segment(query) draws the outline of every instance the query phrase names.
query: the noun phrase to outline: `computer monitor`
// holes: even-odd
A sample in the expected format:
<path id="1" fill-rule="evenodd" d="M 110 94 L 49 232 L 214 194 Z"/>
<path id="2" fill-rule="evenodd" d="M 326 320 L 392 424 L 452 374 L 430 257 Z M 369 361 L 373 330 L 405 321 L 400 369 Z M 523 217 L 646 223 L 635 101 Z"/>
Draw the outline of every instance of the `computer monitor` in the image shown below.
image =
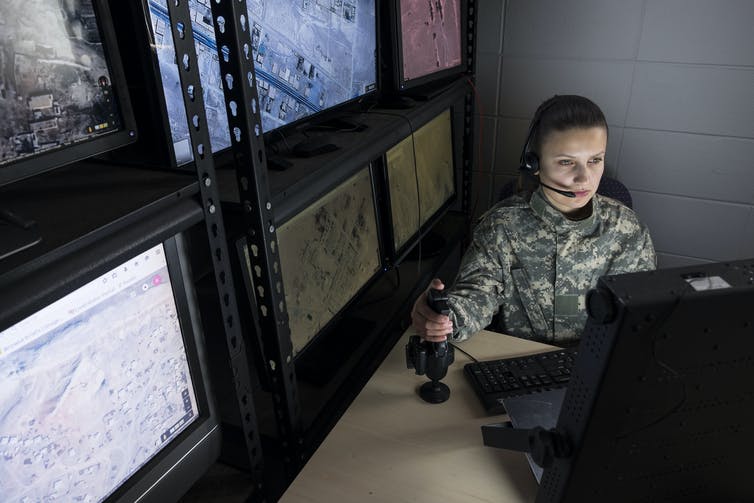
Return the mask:
<path id="1" fill-rule="evenodd" d="M 0 482 L 0 492 L 4 501 L 164 501 L 179 497 L 219 457 L 220 429 L 210 394 L 200 323 L 182 233 L 155 245 L 131 251 L 97 272 L 84 271 L 75 279 L 65 278 L 61 284 L 78 283 L 77 287 L 32 312 L 23 312 L 18 322 L 0 321 Z"/>
<path id="2" fill-rule="evenodd" d="M 754 496 L 754 482 L 749 475 L 750 447 L 754 442 L 754 383 L 751 378 L 754 365 L 754 259 L 603 277 L 587 298 L 589 317 L 579 348 L 579 353 L 557 422 L 558 437 L 571 446 L 544 471 L 537 502 L 628 501 L 750 501 Z"/>
<path id="3" fill-rule="evenodd" d="M 368 165 L 277 227 L 277 239 L 293 352 L 296 357 L 320 334 L 327 331 L 363 288 L 367 286 L 381 269 L 380 245 L 372 170 Z M 255 277 L 244 238 L 239 249 L 242 264 L 246 264 L 250 281 Z M 245 287 L 251 296 L 254 286 L 249 280 Z"/>
<path id="4" fill-rule="evenodd" d="M 256 0 L 247 2 L 263 132 L 267 133 L 349 103 L 377 91 L 376 24 L 375 0 L 320 1 L 278 0 L 273 3 Z M 189 0 L 193 27 L 212 150 L 215 154 L 231 145 L 209 1 Z M 170 28 L 166 0 L 146 0 L 148 7 L 174 149 L 176 163 L 180 165 L 193 160 Z"/>
<path id="5" fill-rule="evenodd" d="M 103 0 L 85 0 L 62 2 L 47 0 L 30 3 L 18 0 L 0 2 L 0 115 L 3 119 L 0 132 L 0 186 L 125 145 L 136 139 L 135 126 L 107 2 Z"/>
<path id="6" fill-rule="evenodd" d="M 455 197 L 454 156 L 451 108 L 444 111 L 387 151 L 384 157 L 388 191 L 387 198 L 390 206 L 392 257 L 393 262 L 399 262 L 452 203 Z"/>
<path id="7" fill-rule="evenodd" d="M 366 167 L 280 226 L 277 232 L 283 280 L 294 354 L 299 352 L 332 321 L 335 317 L 381 269 L 381 260 L 374 193 L 370 168 Z"/>
<path id="8" fill-rule="evenodd" d="M 393 80 L 397 90 L 402 91 L 417 87 L 439 79 L 462 73 L 465 65 L 464 4 L 463 0 L 391 0 L 391 20 L 393 52 Z"/>

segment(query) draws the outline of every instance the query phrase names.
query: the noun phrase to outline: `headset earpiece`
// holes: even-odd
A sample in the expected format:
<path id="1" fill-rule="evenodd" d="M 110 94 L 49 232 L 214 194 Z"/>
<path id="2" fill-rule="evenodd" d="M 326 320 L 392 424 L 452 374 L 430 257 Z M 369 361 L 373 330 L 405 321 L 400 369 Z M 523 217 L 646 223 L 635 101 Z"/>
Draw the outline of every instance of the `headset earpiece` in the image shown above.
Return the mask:
<path id="1" fill-rule="evenodd" d="M 526 172 L 533 175 L 539 171 L 539 160 L 538 155 L 534 152 L 529 151 L 524 153 L 521 169 Z"/>
<path id="2" fill-rule="evenodd" d="M 520 170 L 530 175 L 534 175 L 540 170 L 538 153 L 530 151 L 530 144 L 538 129 L 544 112 L 555 104 L 559 100 L 560 96 L 556 95 L 546 101 L 536 110 L 529 127 L 520 158 Z"/>

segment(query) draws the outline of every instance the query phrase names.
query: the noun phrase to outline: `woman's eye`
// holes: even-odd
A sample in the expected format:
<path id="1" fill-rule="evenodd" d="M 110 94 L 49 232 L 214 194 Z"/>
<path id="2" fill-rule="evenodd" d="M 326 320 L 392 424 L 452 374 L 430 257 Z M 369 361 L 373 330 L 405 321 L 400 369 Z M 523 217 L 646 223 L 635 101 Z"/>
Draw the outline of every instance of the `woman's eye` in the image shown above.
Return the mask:
<path id="1" fill-rule="evenodd" d="M 597 157 L 599 158 L 595 158 L 590 161 L 591 164 L 600 164 L 603 160 L 604 159 Z"/>
<path id="2" fill-rule="evenodd" d="M 561 160 L 557 162 L 561 166 L 570 166 L 572 163 L 572 161 L 568 160 Z"/>

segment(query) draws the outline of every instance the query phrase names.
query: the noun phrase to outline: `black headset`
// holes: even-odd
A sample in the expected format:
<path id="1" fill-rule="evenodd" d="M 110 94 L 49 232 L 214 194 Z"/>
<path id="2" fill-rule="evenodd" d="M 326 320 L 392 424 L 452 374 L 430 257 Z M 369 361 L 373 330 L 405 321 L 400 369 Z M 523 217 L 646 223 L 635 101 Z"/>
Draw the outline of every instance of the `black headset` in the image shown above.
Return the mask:
<path id="1" fill-rule="evenodd" d="M 559 95 L 555 95 L 542 103 L 536 110 L 529 127 L 526 138 L 520 158 L 520 170 L 531 175 L 533 175 L 539 171 L 539 158 L 537 153 L 530 150 L 530 143 L 540 123 L 544 113 L 558 102 L 560 97 Z"/>

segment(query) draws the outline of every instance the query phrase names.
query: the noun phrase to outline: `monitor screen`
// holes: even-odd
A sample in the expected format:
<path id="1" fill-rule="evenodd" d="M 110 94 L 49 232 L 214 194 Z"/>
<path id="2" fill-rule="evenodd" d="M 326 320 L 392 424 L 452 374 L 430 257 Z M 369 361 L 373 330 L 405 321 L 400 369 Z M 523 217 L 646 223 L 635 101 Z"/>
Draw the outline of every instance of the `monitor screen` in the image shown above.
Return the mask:
<path id="1" fill-rule="evenodd" d="M 392 225 L 394 250 L 398 255 L 420 237 L 420 230 L 451 201 L 455 193 L 451 109 L 447 109 L 386 152 L 385 158 Z"/>
<path id="2" fill-rule="evenodd" d="M 168 268 L 165 245 L 159 244 L 112 268 L 93 280 L 0 332 L 0 474 L 0 493 L 6 501 L 102 501 L 112 494 L 201 416 L 201 384 L 193 381 L 185 338 L 191 330 L 174 293 L 185 286 L 174 281 L 176 273 Z"/>
<path id="3" fill-rule="evenodd" d="M 371 279 L 380 269 L 381 263 L 375 203 L 370 171 L 368 166 L 280 226 L 277 231 L 283 280 L 294 354 L 298 352 L 334 318 Z"/>
<path id="4" fill-rule="evenodd" d="M 84 0 L 63 2 L 56 0 L 37 0 L 31 3 L 19 0 L 8 0 L 0 3 L 0 115 L 3 119 L 0 132 L 0 185 L 8 183 L 121 146 L 135 139 L 135 131 L 117 49 L 112 33 L 111 20 L 106 5 L 100 1 Z"/>
<path id="5" fill-rule="evenodd" d="M 273 4 L 260 0 L 249 0 L 247 6 L 252 29 L 251 36 L 263 131 L 268 132 L 361 97 L 377 90 L 376 31 L 375 0 L 319 1 L 277 0 Z M 213 153 L 231 146 L 211 12 L 210 3 L 190 0 L 195 40 Z M 188 129 L 170 29 L 166 0 L 147 0 L 174 147 L 176 162 L 182 164 L 192 160 Z"/>
<path id="6" fill-rule="evenodd" d="M 398 52 L 399 88 L 411 87 L 448 74 L 455 71 L 459 72 L 463 64 L 463 44 L 461 0 L 398 0 L 398 13 L 396 11 Z"/>

